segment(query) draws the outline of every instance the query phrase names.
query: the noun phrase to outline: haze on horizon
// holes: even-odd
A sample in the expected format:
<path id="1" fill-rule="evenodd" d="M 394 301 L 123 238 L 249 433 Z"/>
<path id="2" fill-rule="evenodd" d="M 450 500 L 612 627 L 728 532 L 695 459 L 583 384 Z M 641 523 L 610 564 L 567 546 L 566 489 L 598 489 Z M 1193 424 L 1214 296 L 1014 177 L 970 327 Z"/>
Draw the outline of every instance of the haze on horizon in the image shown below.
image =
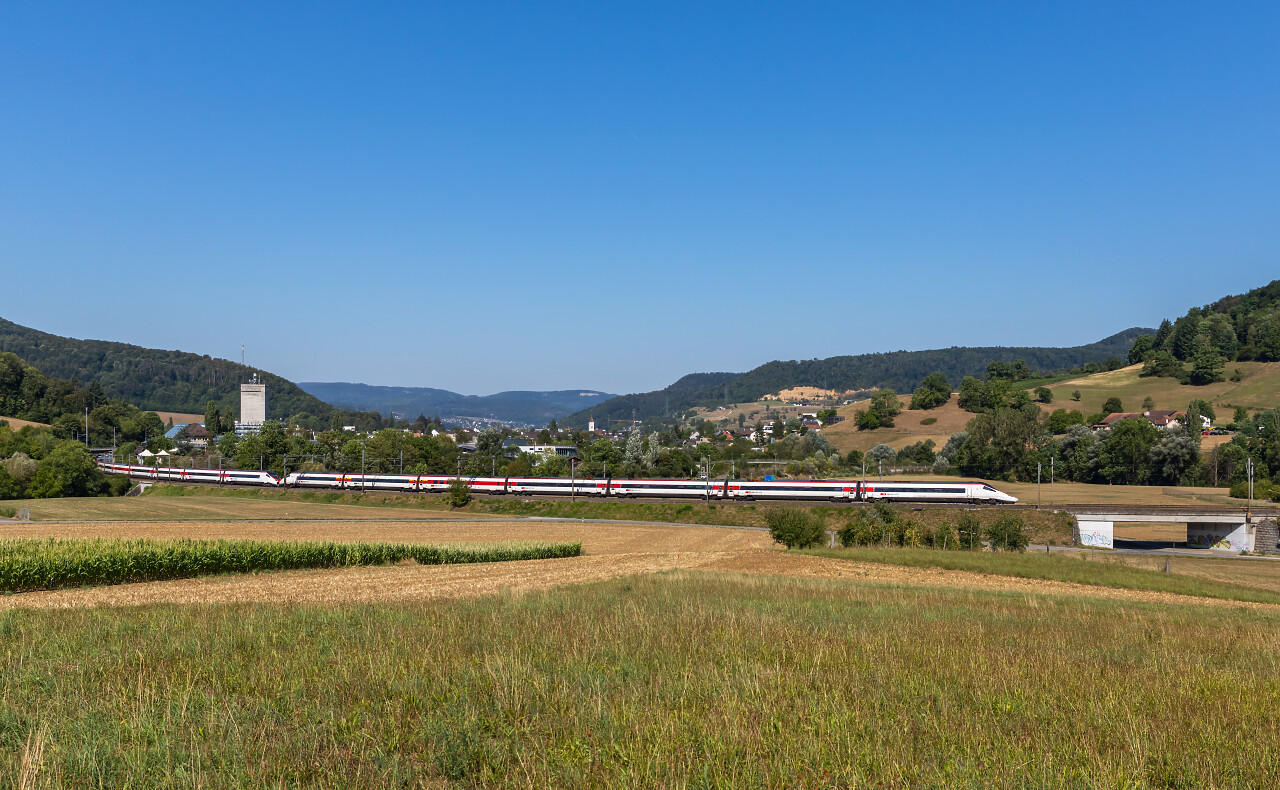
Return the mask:
<path id="1" fill-rule="evenodd" d="M 1041 7 L 1016 4 L 801 4 L 784 7 L 668 3 L 629 8 L 582 3 L 348 6 L 225 4 L 216 7 L 68 4 L 7 6 L 0 15 L 0 265 L 3 317 L 46 332 L 238 358 L 296 381 L 346 381 L 485 394 L 507 390 L 597 389 L 618 394 L 659 388 L 692 371 L 745 371 L 767 361 L 958 345 L 1081 345 L 1265 283 L 1276 277 L 1280 197 L 1278 8 L 1272 4 Z"/>

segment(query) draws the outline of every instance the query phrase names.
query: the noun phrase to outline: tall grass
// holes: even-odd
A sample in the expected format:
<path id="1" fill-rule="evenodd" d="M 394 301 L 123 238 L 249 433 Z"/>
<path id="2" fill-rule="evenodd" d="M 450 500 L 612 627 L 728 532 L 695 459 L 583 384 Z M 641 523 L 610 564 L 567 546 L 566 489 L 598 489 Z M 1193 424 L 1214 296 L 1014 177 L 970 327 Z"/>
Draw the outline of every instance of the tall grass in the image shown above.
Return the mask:
<path id="1" fill-rule="evenodd" d="M 1280 604 L 1280 594 L 1262 589 L 1203 578 L 1140 568 L 1106 558 L 1087 560 L 1061 551 L 1054 554 L 957 551 L 951 552 L 904 548 L 848 548 L 844 549 L 817 549 L 803 552 L 819 556 L 913 567 L 928 567 L 1031 579 L 1042 579 L 1125 589 L 1144 590 L 1239 601 Z"/>
<path id="2" fill-rule="evenodd" d="M 72 787 L 406 787 L 435 786 L 612 788 L 865 787 L 1205 788 L 1270 787 L 1279 773 L 1280 618 L 1273 613 L 949 590 L 918 590 L 848 583 L 675 574 L 488 599 L 367 606 L 242 605 L 0 613 L 0 784 L 19 773 L 25 743 L 44 733 L 39 776 Z"/>
<path id="3" fill-rule="evenodd" d="M 188 578 L 214 574 L 389 564 L 411 559 L 421 564 L 450 564 L 539 559 L 576 556 L 581 552 L 581 543 L 504 543 L 447 545 L 221 540 L 78 539 L 0 539 L 0 592 L 22 592 L 73 587 Z"/>

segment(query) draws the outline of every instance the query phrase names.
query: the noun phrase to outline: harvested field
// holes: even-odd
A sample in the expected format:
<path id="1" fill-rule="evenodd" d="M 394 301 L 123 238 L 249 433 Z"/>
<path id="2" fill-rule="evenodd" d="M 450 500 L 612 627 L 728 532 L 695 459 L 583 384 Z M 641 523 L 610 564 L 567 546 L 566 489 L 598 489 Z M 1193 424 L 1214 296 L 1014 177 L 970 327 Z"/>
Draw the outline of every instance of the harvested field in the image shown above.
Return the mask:
<path id="1" fill-rule="evenodd" d="M 768 533 L 760 530 L 672 525 L 632 525 L 563 521 L 403 521 L 329 522 L 302 521 L 258 522 L 137 522 L 62 524 L 43 524 L 36 522 L 11 522 L 0 526 L 0 538 L 139 538 L 162 539 L 185 538 L 358 542 L 381 543 L 451 543 L 513 541 L 582 542 L 584 554 L 596 555 L 657 552 L 726 551 L 769 548 L 774 545 Z"/>
<path id="2" fill-rule="evenodd" d="M 579 541 L 586 557 L 473 566 L 401 566 L 229 576 L 16 595 L 0 598 L 0 608 L 31 608 L 211 603 L 278 602 L 307 603 L 419 601 L 545 589 L 670 570 L 703 570 L 754 575 L 846 580 L 894 586 L 939 587 L 1084 596 L 1147 602 L 1183 601 L 1215 605 L 1237 604 L 1175 595 L 927 568 L 916 568 L 787 554 L 762 530 L 674 525 L 643 525 L 533 520 L 529 521 L 335 522 L 164 522 L 69 524 L 6 524 L 7 537 L 126 537 L 159 539 L 187 537 L 269 540 L 459 543 L 471 541 Z M 1232 565 L 1213 568 L 1206 576 L 1230 579 Z M 1258 573 L 1280 572 L 1268 566 Z"/>
<path id="3" fill-rule="evenodd" d="M 255 603 L 321 604 L 425 601 L 444 598 L 471 598 L 503 593 L 517 593 L 598 582 L 614 578 L 678 570 L 702 570 L 745 575 L 850 581 L 894 587 L 956 589 L 1040 595 L 1079 596 L 1118 601 L 1254 608 L 1280 611 L 1279 606 L 1195 597 L 1148 591 L 1117 589 L 1039 579 L 1025 579 L 968 572 L 849 561 L 757 549 L 753 550 L 616 554 L 480 565 L 375 567 L 216 577 L 22 594 L 0 598 L 0 610 L 14 608 L 42 609 L 163 604 Z"/>
<path id="4" fill-rule="evenodd" d="M 212 494 L 175 497 L 151 496 L 110 498 L 106 497 L 42 499 L 5 502 L 8 506 L 29 508 L 34 521 L 85 521 L 108 520 L 133 521 L 210 521 L 228 519 L 367 519 L 371 517 L 370 506 L 222 496 Z M 442 508 L 436 509 L 402 507 L 378 507 L 377 518 L 438 519 L 458 519 L 459 515 Z M 491 517 L 478 513 L 469 513 L 462 518 L 485 519 Z"/>

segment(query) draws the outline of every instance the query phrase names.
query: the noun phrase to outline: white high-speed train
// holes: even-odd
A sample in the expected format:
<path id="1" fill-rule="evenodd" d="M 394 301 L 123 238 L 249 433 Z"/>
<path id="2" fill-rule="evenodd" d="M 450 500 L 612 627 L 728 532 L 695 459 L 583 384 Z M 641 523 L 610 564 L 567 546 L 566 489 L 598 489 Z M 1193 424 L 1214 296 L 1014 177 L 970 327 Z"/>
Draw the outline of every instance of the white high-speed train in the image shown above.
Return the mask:
<path id="1" fill-rule="evenodd" d="M 756 500 L 859 501 L 891 501 L 1000 504 L 1018 502 L 1016 498 L 980 481 L 956 482 L 928 481 L 746 481 L 742 480 L 596 479 L 501 477 L 462 477 L 474 493 L 497 495 L 552 495 L 606 497 L 657 497 Z M 103 471 L 148 480 L 211 484 L 232 484 L 375 491 L 444 492 L 457 478 L 448 475 L 360 474 L 317 472 L 294 472 L 281 479 L 267 471 L 185 469 L 123 465 L 99 462 Z"/>

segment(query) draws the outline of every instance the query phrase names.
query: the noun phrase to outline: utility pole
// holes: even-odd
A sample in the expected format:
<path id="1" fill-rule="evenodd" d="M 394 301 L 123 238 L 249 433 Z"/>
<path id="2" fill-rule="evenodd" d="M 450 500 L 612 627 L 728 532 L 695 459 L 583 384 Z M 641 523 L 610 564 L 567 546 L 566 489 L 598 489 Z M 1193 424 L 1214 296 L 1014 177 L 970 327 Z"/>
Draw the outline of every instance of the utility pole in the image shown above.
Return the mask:
<path id="1" fill-rule="evenodd" d="M 85 439 L 86 447 L 90 447 L 89 430 L 89 410 L 86 405 L 85 412 Z"/>
<path id="2" fill-rule="evenodd" d="M 1051 455 L 1051 485 L 1055 484 L 1055 476 L 1054 465 L 1055 457 Z"/>
<path id="3" fill-rule="evenodd" d="M 1041 484 L 1042 462 L 1037 462 L 1037 510 L 1041 509 Z"/>
<path id="4" fill-rule="evenodd" d="M 1248 483 L 1248 495 L 1246 511 L 1246 523 L 1251 523 L 1251 508 L 1254 489 L 1254 475 L 1255 469 L 1252 457 L 1247 458 L 1246 468 Z"/>

